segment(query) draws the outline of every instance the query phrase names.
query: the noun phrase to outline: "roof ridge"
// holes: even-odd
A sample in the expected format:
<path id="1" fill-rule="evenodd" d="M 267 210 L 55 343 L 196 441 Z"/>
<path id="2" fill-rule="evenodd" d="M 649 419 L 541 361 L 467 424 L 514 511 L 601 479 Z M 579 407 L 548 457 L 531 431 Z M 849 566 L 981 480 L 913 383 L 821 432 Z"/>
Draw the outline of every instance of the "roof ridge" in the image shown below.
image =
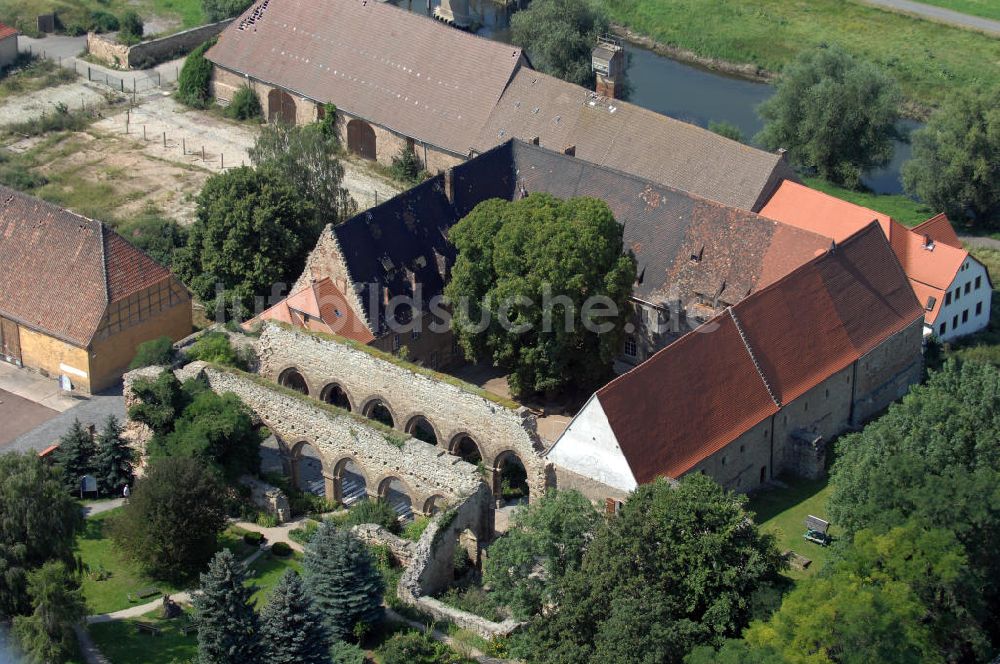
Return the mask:
<path id="1" fill-rule="evenodd" d="M 725 309 L 729 314 L 733 322 L 747 352 L 756 370 L 770 397 L 778 408 L 784 407 L 781 401 L 776 395 L 760 364 L 744 331 L 731 305 Z"/>

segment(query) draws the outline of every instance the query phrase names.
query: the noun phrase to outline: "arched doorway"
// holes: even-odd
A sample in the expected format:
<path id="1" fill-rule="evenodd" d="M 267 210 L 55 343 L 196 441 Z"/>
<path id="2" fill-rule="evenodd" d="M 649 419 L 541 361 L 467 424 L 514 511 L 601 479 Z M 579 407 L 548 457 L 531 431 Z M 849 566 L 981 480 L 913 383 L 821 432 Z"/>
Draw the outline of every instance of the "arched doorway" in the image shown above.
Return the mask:
<path id="1" fill-rule="evenodd" d="M 395 421 L 392 412 L 384 401 L 378 397 L 369 401 L 365 407 L 363 413 L 366 417 L 379 422 L 389 427 L 395 427 Z"/>
<path id="2" fill-rule="evenodd" d="M 349 151 L 365 159 L 376 161 L 377 156 L 376 149 L 376 138 L 374 130 L 367 122 L 359 119 L 351 119 L 347 125 L 347 146 Z"/>
<path id="3" fill-rule="evenodd" d="M 304 441 L 293 447 L 293 451 L 291 463 L 291 475 L 294 486 L 304 492 L 311 493 L 318 496 L 325 496 L 325 482 L 323 474 L 323 460 L 318 450 L 310 443 Z"/>
<path id="4" fill-rule="evenodd" d="M 349 506 L 359 501 L 367 499 L 367 484 L 364 473 L 358 464 L 352 458 L 346 458 L 337 463 L 334 472 L 334 486 L 337 499 L 345 506 Z"/>
<path id="5" fill-rule="evenodd" d="M 335 383 L 330 383 L 324 387 L 321 393 L 321 399 L 325 402 L 348 411 L 352 410 L 350 399 L 344 389 L 339 385 Z"/>
<path id="6" fill-rule="evenodd" d="M 278 383 L 280 385 L 306 395 L 309 394 L 308 386 L 304 377 L 295 367 L 284 370 L 279 376 Z"/>
<path id="7" fill-rule="evenodd" d="M 434 495 L 426 500 L 423 507 L 423 513 L 428 516 L 432 516 L 437 514 L 443 510 L 445 499 L 439 495 Z"/>
<path id="8" fill-rule="evenodd" d="M 290 94 L 282 90 L 276 89 L 272 89 L 268 94 L 268 122 L 279 122 L 291 125 L 296 124 L 296 107 L 295 102 Z"/>
<path id="9" fill-rule="evenodd" d="M 508 452 L 498 456 L 494 472 L 494 496 L 507 505 L 528 503 L 529 498 L 529 489 L 527 481 L 527 471 L 521 459 L 514 452 Z"/>
<path id="10" fill-rule="evenodd" d="M 425 417 L 421 416 L 417 416 L 410 419 L 406 428 L 406 432 L 419 440 L 426 442 L 432 445 L 437 445 L 437 436 L 433 427 Z"/>
<path id="11" fill-rule="evenodd" d="M 450 452 L 454 455 L 460 457 L 465 461 L 472 464 L 477 465 L 481 463 L 483 458 L 479 447 L 475 440 L 466 434 L 462 434 L 453 441 Z"/>
<path id="12" fill-rule="evenodd" d="M 407 486 L 399 479 L 395 477 L 389 477 L 382 481 L 379 487 L 379 497 L 383 499 L 394 509 L 401 520 L 408 521 L 413 519 L 412 501 L 409 495 Z"/>

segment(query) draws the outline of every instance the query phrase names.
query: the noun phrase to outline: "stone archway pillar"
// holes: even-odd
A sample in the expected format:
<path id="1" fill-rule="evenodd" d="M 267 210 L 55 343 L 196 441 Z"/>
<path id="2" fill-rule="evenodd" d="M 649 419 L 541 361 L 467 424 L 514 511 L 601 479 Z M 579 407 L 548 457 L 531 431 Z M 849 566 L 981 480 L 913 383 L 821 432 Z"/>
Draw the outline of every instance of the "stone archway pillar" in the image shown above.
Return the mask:
<path id="1" fill-rule="evenodd" d="M 324 488 L 325 496 L 328 501 L 334 501 L 341 504 L 343 498 L 340 483 L 335 476 L 328 473 L 324 470 L 322 474 L 324 479 Z"/>

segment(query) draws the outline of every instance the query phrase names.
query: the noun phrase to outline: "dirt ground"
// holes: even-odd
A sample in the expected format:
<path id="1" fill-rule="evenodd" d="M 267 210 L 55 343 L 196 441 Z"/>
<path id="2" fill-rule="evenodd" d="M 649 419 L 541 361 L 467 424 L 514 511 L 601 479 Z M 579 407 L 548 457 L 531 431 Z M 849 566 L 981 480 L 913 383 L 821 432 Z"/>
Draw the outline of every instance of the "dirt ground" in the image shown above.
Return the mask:
<path id="1" fill-rule="evenodd" d="M 54 112 L 57 105 L 62 103 L 72 110 L 80 109 L 84 105 L 91 107 L 104 104 L 108 88 L 101 88 L 95 84 L 88 84 L 83 78 L 78 81 L 9 97 L 0 104 L 0 126 L 14 124 L 30 120 L 41 115 L 45 112 L 49 113 Z"/>

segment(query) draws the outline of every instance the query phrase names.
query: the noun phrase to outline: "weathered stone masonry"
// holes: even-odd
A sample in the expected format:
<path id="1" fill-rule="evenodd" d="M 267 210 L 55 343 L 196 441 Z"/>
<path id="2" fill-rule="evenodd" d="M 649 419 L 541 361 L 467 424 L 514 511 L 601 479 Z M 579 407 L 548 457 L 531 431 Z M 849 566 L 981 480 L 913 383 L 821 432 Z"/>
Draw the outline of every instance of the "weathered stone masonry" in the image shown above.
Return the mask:
<path id="1" fill-rule="evenodd" d="M 443 451 L 454 452 L 459 444 L 471 440 L 479 449 L 492 491 L 498 492 L 499 471 L 504 463 L 515 455 L 527 472 L 531 499 L 541 496 L 546 485 L 546 463 L 542 457 L 543 447 L 536 430 L 535 418 L 528 410 L 489 399 L 475 392 L 473 386 L 465 387 L 436 378 L 432 372 L 402 362 L 381 357 L 377 350 L 357 348 L 327 336 L 269 322 L 262 329 L 258 344 L 261 375 L 277 382 L 294 371 L 305 379 L 309 395 L 322 400 L 327 400 L 335 389 L 343 391 L 353 412 L 366 414 L 374 402 L 379 401 L 390 411 L 395 429 L 411 434 L 418 425 L 431 425 L 439 448 Z"/>

